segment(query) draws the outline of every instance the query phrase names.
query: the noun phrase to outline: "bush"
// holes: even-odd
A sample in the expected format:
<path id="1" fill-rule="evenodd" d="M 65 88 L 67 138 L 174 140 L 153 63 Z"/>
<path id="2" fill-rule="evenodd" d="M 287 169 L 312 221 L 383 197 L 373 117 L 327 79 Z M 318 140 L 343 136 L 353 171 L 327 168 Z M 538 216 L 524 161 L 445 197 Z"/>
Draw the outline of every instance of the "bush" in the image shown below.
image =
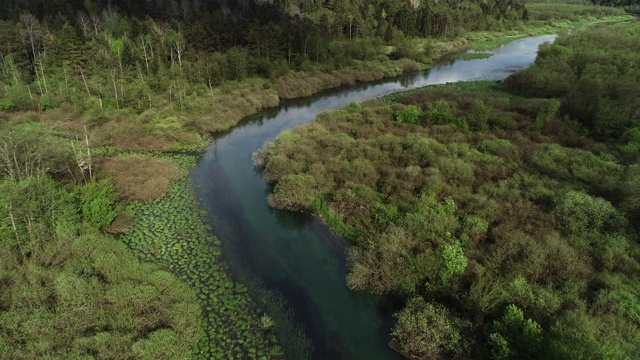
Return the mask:
<path id="1" fill-rule="evenodd" d="M 494 332 L 490 334 L 490 338 L 493 349 L 492 353 L 495 359 L 536 359 L 540 358 L 540 352 L 543 339 L 542 330 L 539 324 L 529 318 L 525 320 L 523 312 L 516 305 L 509 305 L 506 309 L 504 315 L 499 319 L 494 322 Z"/>
<path id="2" fill-rule="evenodd" d="M 570 191 L 564 195 L 556 207 L 555 212 L 560 222 L 559 226 L 566 234 L 592 237 L 607 234 L 616 233 L 624 230 L 625 224 L 624 218 L 614 206 L 605 199 L 593 197 L 583 192 Z"/>
<path id="3" fill-rule="evenodd" d="M 466 133 L 469 131 L 469 127 L 466 121 L 463 117 L 456 116 L 453 112 L 451 104 L 443 100 L 439 100 L 432 104 L 427 112 L 427 116 L 430 122 L 433 124 L 439 125 L 450 124 L 458 128 L 461 132 Z"/>
<path id="4" fill-rule="evenodd" d="M 85 222 L 98 229 L 108 225 L 114 220 L 117 214 L 113 209 L 113 205 L 116 195 L 115 190 L 110 183 L 104 180 L 102 181 L 91 181 L 78 188 L 81 205 L 82 214 Z"/>
<path id="5" fill-rule="evenodd" d="M 427 303 L 421 298 L 412 298 L 405 308 L 396 314 L 397 322 L 391 333 L 400 345 L 402 349 L 416 358 L 425 359 L 451 358 L 455 355 L 463 355 L 464 349 L 460 333 L 464 326 L 464 322 L 454 316 L 442 305 L 431 303 Z"/>
<path id="6" fill-rule="evenodd" d="M 417 124 L 420 120 L 423 114 L 421 109 L 414 105 L 410 105 L 405 107 L 397 113 L 396 112 L 395 119 L 396 123 L 400 124 L 404 123 L 411 124 Z"/>
<path id="7" fill-rule="evenodd" d="M 119 196 L 127 200 L 136 200 L 144 202 L 150 202 L 166 194 L 169 190 L 171 182 L 181 177 L 185 173 L 181 169 L 170 160 L 146 156 L 132 156 L 128 157 L 111 158 L 104 162 L 103 166 L 104 172 L 112 176 L 115 188 Z"/>

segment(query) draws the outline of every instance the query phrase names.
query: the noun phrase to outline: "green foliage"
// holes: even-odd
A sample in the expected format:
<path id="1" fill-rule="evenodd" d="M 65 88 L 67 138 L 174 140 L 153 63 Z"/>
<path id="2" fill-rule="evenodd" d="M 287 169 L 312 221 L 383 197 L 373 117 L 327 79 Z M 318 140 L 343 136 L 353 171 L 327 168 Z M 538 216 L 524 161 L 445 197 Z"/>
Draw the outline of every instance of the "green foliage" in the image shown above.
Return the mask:
<path id="1" fill-rule="evenodd" d="M 525 319 L 523 311 L 514 305 L 508 305 L 502 317 L 493 323 L 493 331 L 490 335 L 491 344 L 493 345 L 492 353 L 495 359 L 537 359 L 541 354 L 543 339 L 543 333 L 539 324 L 530 319 Z"/>
<path id="2" fill-rule="evenodd" d="M 627 158 L 629 162 L 640 160 L 640 127 L 635 127 L 627 130 L 623 133 L 621 146 L 621 150 Z"/>
<path id="3" fill-rule="evenodd" d="M 439 304 L 427 303 L 421 298 L 411 298 L 403 310 L 396 314 L 397 322 L 393 329 L 392 334 L 400 344 L 402 350 L 420 358 L 440 358 L 455 355 L 463 355 L 465 351 L 461 334 L 465 326 L 464 322 L 452 315 L 447 308 Z"/>
<path id="4" fill-rule="evenodd" d="M 607 154 L 603 154 L 597 155 L 589 151 L 578 149 L 563 147 L 556 144 L 546 145 L 534 155 L 531 161 L 535 166 L 543 172 L 551 176 L 566 180 L 583 182 L 593 190 L 600 191 L 610 191 L 616 186 L 623 172 L 623 166 L 616 161 L 613 157 Z"/>
<path id="5" fill-rule="evenodd" d="M 557 119 L 561 103 L 558 99 L 551 99 L 547 104 L 537 115 L 535 125 L 538 130 L 546 129 Z"/>
<path id="6" fill-rule="evenodd" d="M 80 212 L 74 193 L 43 174 L 40 178 L 30 177 L 16 183 L 10 180 L 1 181 L 0 188 L 4 194 L 0 201 L 0 216 L 3 220 L 0 230 L 0 280 L 5 285 L 0 288 L 0 347 L 7 358 L 27 357 L 32 358 L 80 358 L 90 354 L 98 358 L 167 356 L 180 357 L 190 353 L 198 334 L 198 306 L 193 293 L 171 275 L 156 265 L 140 263 L 124 244 L 87 227 L 79 236 L 80 218 L 76 215 Z M 152 347 L 141 345 L 156 342 Z"/>
<path id="7" fill-rule="evenodd" d="M 488 140 L 483 140 L 476 144 L 476 148 L 481 151 L 487 153 L 502 157 L 507 159 L 511 154 L 512 156 L 515 149 L 509 140 L 503 139 L 486 139 Z"/>
<path id="8" fill-rule="evenodd" d="M 627 66 L 638 61 L 638 52 L 628 50 L 637 48 L 639 43 L 636 35 L 639 26 L 636 22 L 628 25 L 610 26 L 592 28 L 572 36 L 561 36 L 555 43 L 541 47 L 536 63 L 528 69 L 511 76 L 505 81 L 508 87 L 521 94 L 540 97 L 557 97 L 561 101 L 560 114 L 566 115 L 580 122 L 591 134 L 599 139 L 617 141 L 630 129 L 638 126 L 640 120 L 635 111 L 633 103 L 640 95 L 640 86 L 637 81 L 638 69 Z M 537 122 L 538 126 L 544 126 L 548 121 L 552 110 L 557 110 L 558 105 L 551 102 L 552 106 Z"/>
<path id="9" fill-rule="evenodd" d="M 508 93 L 491 81 L 433 86 L 321 114 L 315 123 L 284 133 L 265 152 L 265 177 L 276 185 L 270 199 L 280 199 L 283 205 L 294 200 L 302 205 L 312 197 L 311 206 L 334 229 L 354 243 L 347 256 L 349 267 L 346 284 L 352 289 L 394 294 L 410 301 L 399 313 L 393 337 L 407 354 L 420 358 L 468 358 L 467 348 L 475 348 L 473 355 L 501 358 L 634 358 L 637 335 L 636 315 L 640 289 L 633 285 L 640 273 L 638 246 L 631 228 L 637 223 L 637 165 L 625 166 L 612 146 L 586 139 L 582 130 L 557 116 L 563 105 L 555 100 L 522 98 Z M 428 120 L 411 126 L 395 126 L 398 112 L 410 107 L 425 108 Z M 473 336 L 450 324 L 456 323 L 454 312 L 473 324 Z M 468 119 L 473 133 L 463 127 L 445 126 L 457 118 Z M 497 320 L 496 310 L 508 304 L 518 304 L 509 306 Z M 447 305 L 445 312 L 435 302 Z"/>
<path id="10" fill-rule="evenodd" d="M 560 222 L 559 226 L 568 234 L 572 235 L 592 237 L 621 232 L 625 232 L 625 220 L 621 213 L 607 200 L 600 198 L 595 198 L 583 192 L 570 191 L 563 196 L 556 207 L 555 212 Z"/>
<path id="11" fill-rule="evenodd" d="M 260 317 L 260 326 L 261 326 L 263 330 L 267 331 L 272 329 L 275 324 L 273 320 L 270 316 L 266 315 L 262 315 L 264 316 Z"/>
<path id="12" fill-rule="evenodd" d="M 79 197 L 84 221 L 93 227 L 100 229 L 110 224 L 114 220 L 117 215 L 113 208 L 116 195 L 115 190 L 111 184 L 105 180 L 100 181 L 92 181 L 85 184 L 78 188 Z"/>
<path id="13" fill-rule="evenodd" d="M 178 342 L 182 340 L 171 330 L 165 329 L 161 329 L 153 332 L 145 338 L 138 341 L 132 346 L 132 352 L 137 358 L 150 360 L 163 358 L 164 359 L 176 359 L 185 357 L 185 346 Z"/>
<path id="14" fill-rule="evenodd" d="M 632 219 L 632 223 L 639 224 L 638 220 L 640 220 L 640 164 L 636 164 L 628 167 L 620 186 L 623 197 L 621 207 L 628 215 Z"/>
<path id="15" fill-rule="evenodd" d="M 410 105 L 404 108 L 396 113 L 395 118 L 396 123 L 400 124 L 404 123 L 411 124 L 416 124 L 419 122 L 422 115 L 423 114 L 421 109 L 414 105 Z"/>
<path id="16" fill-rule="evenodd" d="M 434 124 L 444 124 L 451 123 L 455 117 L 453 113 L 451 105 L 447 101 L 443 100 L 439 100 L 432 104 L 429 108 L 427 114 L 429 121 Z"/>
<path id="17" fill-rule="evenodd" d="M 440 275 L 443 281 L 446 283 L 450 282 L 452 278 L 462 275 L 464 271 L 467 266 L 468 262 L 461 247 L 460 243 L 456 242 L 455 244 L 445 246 L 443 249 L 442 255 L 444 263 L 444 268 Z"/>
<path id="18" fill-rule="evenodd" d="M 469 121 L 472 130 L 477 131 L 483 131 L 487 130 L 488 126 L 488 122 L 490 115 L 490 110 L 488 106 L 481 100 L 475 100 L 470 112 Z"/>
<path id="19" fill-rule="evenodd" d="M 445 124 L 450 124 L 454 126 L 460 130 L 465 133 L 469 131 L 469 127 L 466 121 L 463 117 L 457 116 L 454 114 L 451 105 L 447 101 L 443 100 L 439 100 L 430 106 L 427 112 L 427 117 L 432 124 L 440 125 Z"/>

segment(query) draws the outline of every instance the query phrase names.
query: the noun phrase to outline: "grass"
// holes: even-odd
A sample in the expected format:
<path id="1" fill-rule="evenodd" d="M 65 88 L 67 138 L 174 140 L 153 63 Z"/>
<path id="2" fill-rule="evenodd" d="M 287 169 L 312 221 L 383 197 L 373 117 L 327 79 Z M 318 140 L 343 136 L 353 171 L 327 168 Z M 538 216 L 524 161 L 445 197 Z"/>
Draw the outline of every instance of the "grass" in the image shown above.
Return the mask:
<path id="1" fill-rule="evenodd" d="M 372 101 L 376 101 L 380 100 L 386 104 L 393 104 L 398 98 L 416 95 L 432 93 L 439 93 L 445 91 L 452 93 L 479 93 L 495 97 L 512 100 L 517 98 L 517 96 L 510 93 L 500 84 L 494 81 L 488 80 L 482 81 L 458 82 L 434 85 L 430 85 L 420 88 L 391 94 Z"/>
<path id="2" fill-rule="evenodd" d="M 514 35 L 485 40 L 474 41 L 469 44 L 469 49 L 477 51 L 488 51 L 496 49 L 515 40 L 516 40 L 530 36 L 526 34 L 521 35 Z"/>
<path id="3" fill-rule="evenodd" d="M 453 59 L 466 61 L 470 60 L 483 59 L 491 57 L 493 55 L 492 53 L 482 52 L 468 52 L 466 53 L 461 53 L 454 56 Z"/>

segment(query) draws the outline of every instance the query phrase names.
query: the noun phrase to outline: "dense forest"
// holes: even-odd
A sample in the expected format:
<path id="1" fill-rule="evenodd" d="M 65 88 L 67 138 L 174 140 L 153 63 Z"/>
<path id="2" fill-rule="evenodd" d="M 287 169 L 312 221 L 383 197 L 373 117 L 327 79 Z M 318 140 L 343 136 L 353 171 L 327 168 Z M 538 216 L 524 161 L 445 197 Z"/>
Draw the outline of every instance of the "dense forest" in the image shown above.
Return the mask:
<path id="1" fill-rule="evenodd" d="M 492 37 L 554 31 L 550 25 L 567 26 L 625 14 L 618 8 L 595 6 L 584 3 L 529 3 L 526 8 L 519 1 L 455 1 L 441 2 L 390 0 L 367 2 L 333 1 L 138 1 L 4 1 L 0 3 L 0 109 L 11 122 L 40 121 L 64 130 L 83 131 L 86 124 L 94 146 L 112 146 L 121 151 L 171 150 L 198 147 L 206 143 L 210 133 L 228 129 L 245 116 L 278 104 L 280 100 L 310 95 L 324 89 L 382 78 L 416 70 L 449 53 L 464 50 L 470 41 Z"/>
<path id="2" fill-rule="evenodd" d="M 423 359 L 451 358 L 542 359 L 628 359 L 640 357 L 640 247 L 638 235 L 640 221 L 640 114 L 636 101 L 639 97 L 640 25 L 596 27 L 573 35 L 560 36 L 555 43 L 542 46 L 534 66 L 510 76 L 503 85 L 490 82 L 466 83 L 428 87 L 321 114 L 314 123 L 283 133 L 254 158 L 274 188 L 268 200 L 273 207 L 318 213 L 333 228 L 356 244 L 349 253 L 350 272 L 346 280 L 350 288 L 400 296 L 406 304 L 396 315 L 393 345 L 410 356 Z"/>
<path id="3" fill-rule="evenodd" d="M 198 1 L 0 0 L 0 193 L 0 358 L 185 358 L 283 358 L 282 338 L 296 338 L 264 312 L 271 304 L 248 295 L 248 289 L 232 280 L 220 258 L 220 243 L 203 224 L 185 171 L 194 165 L 196 157 L 156 152 L 167 150 L 202 150 L 212 133 L 230 128 L 245 116 L 289 98 L 309 95 L 322 89 L 376 79 L 418 69 L 448 53 L 464 49 L 472 39 L 525 34 L 537 27 L 548 33 L 551 25 L 587 22 L 624 15 L 623 10 L 578 2 L 567 4 L 512 1 L 297 0 L 283 1 Z M 589 98 L 527 101 L 515 109 L 488 97 L 475 108 L 488 124 L 469 125 L 463 136 L 487 136 L 487 149 L 504 148 L 505 142 L 490 142 L 493 132 L 514 125 L 507 116 L 532 117 L 536 109 L 547 108 L 550 125 L 587 131 L 595 140 L 585 142 L 599 151 L 591 155 L 606 165 L 607 179 L 635 184 L 637 168 L 625 165 L 637 157 L 638 133 L 627 129 L 637 123 L 637 113 L 607 81 L 614 70 L 621 85 L 628 63 L 618 62 L 596 67 L 604 84 L 591 84 L 586 80 L 565 85 L 577 97 L 583 84 L 604 91 Z M 628 355 L 631 341 L 594 325 L 593 312 L 602 311 L 612 321 L 620 319 L 632 337 L 634 323 L 621 318 L 624 309 L 637 314 L 636 292 L 621 274 L 619 260 L 633 271 L 637 257 L 631 241 L 633 219 L 638 217 L 637 185 L 621 195 L 607 182 L 581 201 L 592 201 L 604 211 L 619 211 L 620 231 L 613 232 L 604 218 L 605 235 L 617 239 L 612 250 L 603 249 L 609 265 L 602 274 L 588 267 L 571 296 L 579 297 L 588 279 L 589 295 L 611 290 L 571 313 L 556 312 L 571 317 L 553 331 L 567 333 L 576 321 L 588 324 L 586 342 L 599 335 Z M 351 286 L 381 292 L 398 292 L 413 299 L 398 317 L 397 340 L 406 351 L 418 353 L 407 345 L 412 315 L 437 316 L 443 327 L 458 323 L 466 337 L 438 345 L 437 353 L 459 341 L 461 352 L 469 351 L 471 324 L 486 324 L 482 334 L 500 332 L 486 328 L 501 312 L 511 293 L 499 289 L 478 323 L 469 320 L 465 302 L 457 298 L 479 273 L 458 268 L 445 278 L 430 279 L 431 288 L 415 285 L 427 278 L 409 274 L 400 285 L 379 277 L 386 285 L 376 284 L 366 271 L 349 276 Z M 461 244 L 432 244 L 432 255 L 446 248 L 450 256 L 476 264 L 468 245 L 478 241 L 477 251 L 488 251 L 481 229 L 497 228 L 501 213 L 483 214 L 472 211 L 455 195 L 456 183 L 428 192 L 408 210 L 393 204 L 418 191 L 416 186 L 382 202 L 376 230 L 383 234 L 403 230 L 399 219 L 414 211 L 441 211 L 452 221 L 442 229 Z M 333 195 L 299 201 L 291 194 L 291 206 L 272 196 L 273 205 L 310 209 L 323 213 L 330 222 L 358 244 L 372 228 L 367 217 L 352 216 L 353 224 L 339 220 L 352 210 L 335 208 Z M 532 303 L 512 300 L 514 315 L 522 311 L 543 326 L 544 342 L 549 339 L 551 312 L 540 310 L 544 301 L 560 301 L 564 293 L 553 287 L 538 298 L 539 285 L 525 273 L 518 280 Z M 534 195 L 521 195 L 526 206 L 534 207 L 536 216 L 561 216 L 546 212 L 558 190 L 555 176 L 579 190 L 584 179 L 572 180 L 579 168 L 558 176 L 550 173 Z M 540 74 L 529 72 L 514 76 L 508 86 L 525 96 L 558 96 Z M 407 122 L 431 108 L 430 102 L 401 105 L 382 104 L 370 121 L 387 117 Z M 567 37 L 562 48 L 546 47 L 536 67 L 540 72 L 556 71 L 569 56 L 578 57 Z M 470 181 L 462 153 L 476 146 L 445 125 L 436 128 L 469 145 L 451 150 L 460 158 L 449 171 Z M 463 118 L 461 104 L 438 102 L 445 117 Z M 613 110 L 636 116 L 610 126 L 604 120 Z M 355 264 L 361 262 L 377 244 L 359 248 L 350 256 Z M 383 125 L 407 133 L 427 125 L 394 124 Z M 576 116 L 581 112 L 595 115 L 564 124 L 556 115 Z M 478 148 L 477 153 L 496 163 L 501 155 Z M 489 166 L 489 171 L 519 172 L 502 163 Z M 540 79 L 532 89 L 521 85 L 525 75 Z M 507 272 L 497 289 L 510 288 L 513 278 Z M 637 46 L 633 39 L 619 35 L 620 46 Z M 577 156 L 569 149 L 548 147 L 567 157 Z M 593 306 L 597 301 L 618 306 L 615 311 Z M 489 194 L 480 191 L 471 201 L 481 204 Z M 390 186 L 405 187 L 403 174 Z M 626 94 L 638 94 L 631 80 Z M 522 233 L 521 244 L 537 234 Z M 521 211 L 516 194 L 512 211 Z M 487 283 L 476 290 L 491 293 Z M 367 171 L 376 173 L 373 158 Z M 542 234 L 552 242 L 556 233 Z M 638 61 L 626 52 L 626 62 Z M 545 139 L 535 137 L 527 147 Z M 416 247 L 407 259 L 421 253 Z"/>
<path id="4" fill-rule="evenodd" d="M 210 118 L 192 120 L 186 124 L 176 113 L 201 113 L 217 86 L 229 81 L 257 77 L 272 79 L 282 77 L 291 71 L 326 72 L 356 65 L 364 60 L 379 64 L 362 68 L 379 77 L 399 69 L 415 70 L 418 66 L 409 62 L 394 66 L 387 61 L 401 58 L 421 61 L 437 55 L 438 50 L 428 43 L 412 42 L 413 37 L 449 37 L 480 30 L 502 31 L 564 18 L 569 13 L 573 20 L 623 14 L 619 9 L 574 4 L 569 11 L 556 12 L 553 4 L 534 4 L 530 13 L 520 1 L 487 1 L 414 2 L 399 0 L 380 0 L 372 2 L 344 1 L 317 2 L 313 1 L 174 1 L 1 1 L 0 5 L 5 11 L 0 15 L 1 93 L 0 109 L 7 111 L 46 110 L 68 104 L 100 123 L 98 113 L 106 109 L 129 109 L 138 114 L 152 108 L 158 110 L 170 105 L 176 108 L 161 125 L 216 130 Z M 265 95 L 267 99 L 250 99 L 257 106 L 273 106 L 275 96 L 289 97 L 286 83 L 273 85 L 274 91 Z"/>
<path id="5" fill-rule="evenodd" d="M 465 31 L 513 25 L 513 20 L 522 20 L 525 15 L 524 4 L 516 1 L 493 1 L 484 5 L 471 2 L 425 3 L 416 8 L 410 1 L 390 0 L 367 2 L 336 1 L 324 2 L 213 1 L 209 2 L 183 0 L 142 2 L 116 1 L 103 2 L 81 1 L 4 1 L 0 36 L 3 58 L 3 83 L 9 86 L 3 108 L 7 110 L 45 109 L 58 106 L 66 101 L 87 106 L 122 108 L 128 107 L 140 111 L 151 108 L 155 93 L 169 91 L 168 97 L 183 106 L 189 91 L 204 91 L 187 85 L 216 86 L 226 80 L 240 80 L 250 76 L 274 77 L 284 75 L 290 69 L 311 69 L 311 62 L 327 64 L 333 67 L 347 66 L 352 60 L 372 60 L 381 52 L 376 49 L 393 40 L 407 36 L 452 36 Z M 346 44 L 338 40 L 349 40 L 360 39 Z"/>

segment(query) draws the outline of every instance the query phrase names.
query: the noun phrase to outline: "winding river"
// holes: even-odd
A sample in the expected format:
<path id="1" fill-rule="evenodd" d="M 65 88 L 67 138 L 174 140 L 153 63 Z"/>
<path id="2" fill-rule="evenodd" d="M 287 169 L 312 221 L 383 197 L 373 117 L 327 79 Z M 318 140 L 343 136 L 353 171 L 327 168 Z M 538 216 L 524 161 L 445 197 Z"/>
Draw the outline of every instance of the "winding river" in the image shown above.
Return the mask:
<path id="1" fill-rule="evenodd" d="M 270 186 L 254 168 L 251 154 L 283 131 L 314 120 L 318 112 L 339 108 L 353 101 L 362 101 L 409 89 L 450 82 L 493 79 L 499 81 L 515 71 L 531 64 L 541 43 L 554 40 L 554 35 L 514 41 L 494 51 L 494 55 L 488 58 L 468 61 L 457 61 L 421 72 L 406 74 L 399 77 L 327 91 L 308 98 L 285 102 L 280 106 L 248 118 L 232 130 L 216 137 L 191 174 L 201 205 L 208 213 L 217 237 L 238 256 L 231 266 L 240 266 L 257 279 L 267 288 L 282 294 L 293 311 L 295 321 L 304 331 L 313 344 L 313 359 L 400 359 L 399 355 L 388 347 L 393 309 L 389 302 L 368 294 L 351 292 L 345 285 L 347 267 L 345 260 L 346 241 L 336 236 L 318 219 L 308 215 L 270 209 L 266 200 Z"/>

